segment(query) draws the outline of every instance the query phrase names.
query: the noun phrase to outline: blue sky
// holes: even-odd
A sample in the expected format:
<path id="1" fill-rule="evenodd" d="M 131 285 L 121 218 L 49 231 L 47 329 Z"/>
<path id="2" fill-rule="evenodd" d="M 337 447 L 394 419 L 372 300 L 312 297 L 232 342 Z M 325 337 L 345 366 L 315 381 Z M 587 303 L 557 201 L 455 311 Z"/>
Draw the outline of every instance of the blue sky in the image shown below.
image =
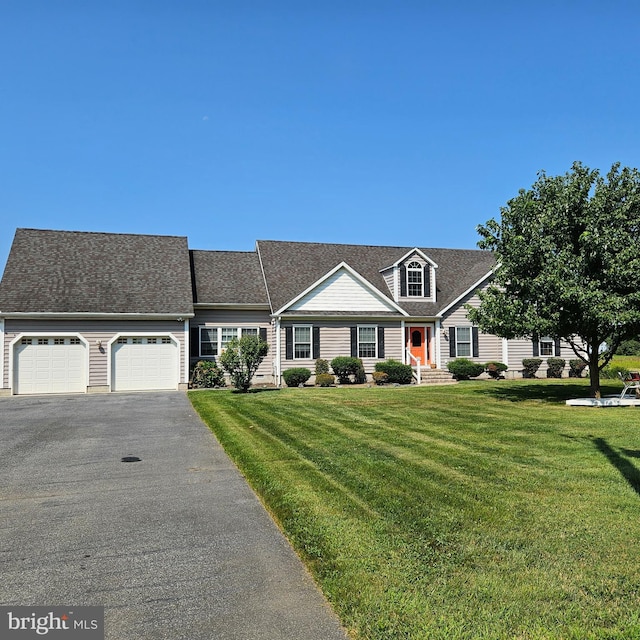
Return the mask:
<path id="1" fill-rule="evenodd" d="M 252 250 L 257 239 L 474 248 L 478 239 L 475 226 L 497 216 L 507 200 L 535 181 L 538 170 L 563 174 L 575 159 L 604 172 L 616 161 L 638 167 L 640 96 L 640 3 L 572 1 L 504 2 L 361 1 L 129 0 L 125 2 L 0 0 L 0 266 L 4 264 L 16 227 L 185 235 L 194 249 Z"/>

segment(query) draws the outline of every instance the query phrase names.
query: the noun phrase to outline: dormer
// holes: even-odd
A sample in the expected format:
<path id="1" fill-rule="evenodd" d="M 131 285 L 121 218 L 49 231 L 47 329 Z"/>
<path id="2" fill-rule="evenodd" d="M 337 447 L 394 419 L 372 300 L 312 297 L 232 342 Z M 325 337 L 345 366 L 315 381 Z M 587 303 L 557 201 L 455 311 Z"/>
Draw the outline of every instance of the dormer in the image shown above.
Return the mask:
<path id="1" fill-rule="evenodd" d="M 396 302 L 407 301 L 421 301 L 436 302 L 436 270 L 439 266 L 419 249 L 414 248 L 395 263 L 384 269 L 381 272 Z"/>

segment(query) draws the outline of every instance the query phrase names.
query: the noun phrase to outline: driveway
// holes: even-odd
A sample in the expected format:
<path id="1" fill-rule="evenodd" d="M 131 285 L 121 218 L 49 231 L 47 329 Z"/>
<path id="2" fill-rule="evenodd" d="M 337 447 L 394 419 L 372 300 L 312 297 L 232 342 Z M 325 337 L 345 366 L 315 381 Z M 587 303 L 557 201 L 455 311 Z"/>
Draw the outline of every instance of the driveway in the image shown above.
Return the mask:
<path id="1" fill-rule="evenodd" d="M 183 392 L 0 398 L 0 605 L 104 605 L 106 639 L 272 640 L 344 640 L 346 635 L 293 551 L 205 425 L 199 420 Z"/>

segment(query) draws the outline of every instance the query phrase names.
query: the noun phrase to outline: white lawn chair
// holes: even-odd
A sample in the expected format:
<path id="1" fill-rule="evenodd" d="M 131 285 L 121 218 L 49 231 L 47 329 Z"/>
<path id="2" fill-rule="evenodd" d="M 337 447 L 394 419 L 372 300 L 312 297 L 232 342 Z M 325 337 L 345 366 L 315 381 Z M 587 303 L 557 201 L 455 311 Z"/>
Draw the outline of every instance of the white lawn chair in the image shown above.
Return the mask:
<path id="1" fill-rule="evenodd" d="M 624 375 L 619 371 L 618 374 L 622 381 L 624 385 L 623 391 L 619 397 L 623 400 L 628 390 L 632 389 L 636 391 L 636 396 L 640 395 L 640 372 L 636 371 L 630 371 L 628 374 Z"/>

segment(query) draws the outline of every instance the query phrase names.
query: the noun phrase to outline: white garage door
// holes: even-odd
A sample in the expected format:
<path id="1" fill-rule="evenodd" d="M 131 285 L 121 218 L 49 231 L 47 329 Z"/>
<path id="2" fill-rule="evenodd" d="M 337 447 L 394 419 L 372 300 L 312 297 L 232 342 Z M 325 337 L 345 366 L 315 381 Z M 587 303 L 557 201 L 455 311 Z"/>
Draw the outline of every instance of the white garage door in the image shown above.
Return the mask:
<path id="1" fill-rule="evenodd" d="M 14 372 L 15 394 L 33 394 L 85 392 L 87 387 L 86 364 L 86 347 L 78 337 L 24 337 L 15 345 Z"/>
<path id="2" fill-rule="evenodd" d="M 178 385 L 177 355 L 178 351 L 176 343 L 168 337 L 120 337 L 112 346 L 112 391 L 136 390 L 176 389 Z"/>

